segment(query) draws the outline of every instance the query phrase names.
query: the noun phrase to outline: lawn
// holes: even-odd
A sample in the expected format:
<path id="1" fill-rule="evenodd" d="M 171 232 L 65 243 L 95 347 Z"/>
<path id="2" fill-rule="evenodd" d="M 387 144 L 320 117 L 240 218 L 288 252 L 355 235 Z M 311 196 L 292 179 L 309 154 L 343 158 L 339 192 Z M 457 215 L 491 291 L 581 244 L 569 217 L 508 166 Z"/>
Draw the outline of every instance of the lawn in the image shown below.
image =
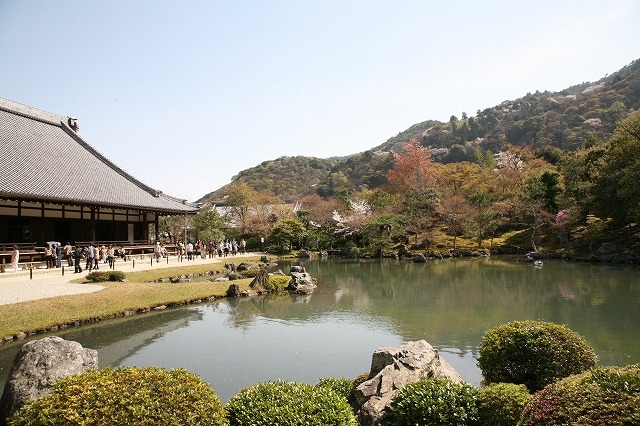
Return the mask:
<path id="1" fill-rule="evenodd" d="M 212 264 L 160 269 L 127 273 L 126 278 L 127 282 L 105 282 L 106 289 L 92 293 L 57 297 L 0 306 L 0 336 L 13 336 L 22 332 L 28 334 L 48 331 L 55 327 L 64 327 L 78 322 L 84 323 L 122 316 L 135 312 L 140 313 L 162 306 L 174 306 L 217 297 L 225 297 L 231 282 L 212 282 L 158 283 L 152 282 L 159 278 L 190 274 L 199 274 L 209 271 L 217 271 L 219 277 L 224 269 L 224 264 Z M 248 289 L 251 279 L 232 281 L 240 285 L 241 290 Z M 77 279 L 78 283 L 85 282 Z"/>

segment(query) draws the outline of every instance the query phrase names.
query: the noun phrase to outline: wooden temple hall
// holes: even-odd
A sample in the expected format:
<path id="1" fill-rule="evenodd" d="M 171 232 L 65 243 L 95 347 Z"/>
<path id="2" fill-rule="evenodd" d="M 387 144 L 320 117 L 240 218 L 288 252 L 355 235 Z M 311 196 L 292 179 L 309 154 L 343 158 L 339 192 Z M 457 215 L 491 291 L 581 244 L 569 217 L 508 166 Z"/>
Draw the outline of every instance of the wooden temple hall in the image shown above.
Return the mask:
<path id="1" fill-rule="evenodd" d="M 114 164 L 86 142 L 78 133 L 79 128 L 76 119 L 46 112 L 11 101 L 0 98 L 0 253 L 6 253 L 15 244 L 33 250 L 55 240 L 62 244 L 79 242 L 143 244 L 158 238 L 158 218 L 167 215 L 186 215 L 198 213 L 198 205 L 166 195 L 144 184 Z"/>

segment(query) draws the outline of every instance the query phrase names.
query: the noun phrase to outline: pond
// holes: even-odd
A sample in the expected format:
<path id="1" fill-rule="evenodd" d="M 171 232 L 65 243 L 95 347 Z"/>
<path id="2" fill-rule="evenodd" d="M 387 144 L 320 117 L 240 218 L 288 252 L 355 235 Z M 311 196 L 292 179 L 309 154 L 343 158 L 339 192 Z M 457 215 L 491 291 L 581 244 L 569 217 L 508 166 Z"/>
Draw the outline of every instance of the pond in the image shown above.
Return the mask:
<path id="1" fill-rule="evenodd" d="M 537 319 L 564 324 L 584 337 L 595 349 L 603 365 L 626 365 L 640 362 L 640 268 L 547 261 L 539 268 L 507 258 L 492 257 L 487 259 L 451 259 L 431 261 L 422 264 L 391 261 L 354 261 L 331 259 L 298 262 L 318 281 L 318 289 L 308 297 L 283 294 L 249 298 L 230 299 L 145 314 L 67 330 L 55 334 L 99 351 L 100 366 L 163 366 L 167 368 L 186 368 L 209 383 L 224 402 L 248 385 L 277 379 L 316 383 L 319 378 L 332 377 L 353 378 L 369 370 L 372 353 L 378 348 L 422 338 L 439 349 L 443 357 L 471 384 L 480 385 L 482 377 L 477 365 L 478 348 L 485 331 L 513 320 Z M 25 342 L 17 342 L 0 348 L 0 385 L 2 389 L 16 351 Z M 289 263 L 279 261 L 281 270 L 288 271 Z"/>

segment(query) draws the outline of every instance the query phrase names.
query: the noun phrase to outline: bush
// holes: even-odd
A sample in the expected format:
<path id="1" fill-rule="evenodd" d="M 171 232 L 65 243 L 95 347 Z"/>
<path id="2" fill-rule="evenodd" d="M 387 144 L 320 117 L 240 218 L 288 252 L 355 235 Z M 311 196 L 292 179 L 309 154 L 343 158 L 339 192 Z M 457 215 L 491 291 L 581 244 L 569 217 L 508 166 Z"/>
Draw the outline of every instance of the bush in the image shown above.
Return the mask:
<path id="1" fill-rule="evenodd" d="M 544 425 L 549 426 L 573 424 L 586 426 L 591 425 L 605 425 L 610 426 L 635 425 L 640 424 L 640 364 L 626 367 L 602 367 L 577 375 L 571 376 L 547 387 L 534 395 L 532 399 L 526 407 L 519 425 L 524 426 Z"/>
<path id="2" fill-rule="evenodd" d="M 241 273 L 242 277 L 247 278 L 254 278 L 259 274 L 261 270 L 259 269 L 251 268 L 253 269 L 245 269 L 241 271 Z"/>
<path id="3" fill-rule="evenodd" d="M 507 383 L 497 383 L 481 388 L 478 392 L 478 406 L 479 426 L 512 426 L 517 424 L 521 417 L 525 407 L 531 398 L 526 386 Z"/>
<path id="4" fill-rule="evenodd" d="M 126 425 L 130 424 L 197 425 L 224 425 L 228 424 L 223 406 L 213 389 L 196 376 L 183 369 L 176 369 L 169 371 L 159 367 L 143 368 L 132 367 L 114 369 L 92 370 L 54 382 L 52 394 L 26 404 L 11 418 L 10 424 L 14 426 L 31 425 Z"/>
<path id="5" fill-rule="evenodd" d="M 264 289 L 270 292 L 277 292 L 286 289 L 288 285 L 291 280 L 291 276 L 277 275 L 273 275 L 268 277 L 268 281 L 264 284 Z"/>
<path id="6" fill-rule="evenodd" d="M 230 400 L 226 406 L 228 413 L 230 424 L 235 426 L 254 425 L 263 425 L 294 426 L 303 425 L 312 426 L 349 425 L 356 426 L 357 422 L 351 408 L 345 398 L 327 387 L 291 382 L 277 381 L 263 383 L 246 388 Z"/>
<path id="7" fill-rule="evenodd" d="M 121 271 L 96 271 L 89 273 L 86 277 L 86 279 L 93 282 L 103 282 L 107 281 L 120 282 L 125 279 L 125 273 Z"/>
<path id="8" fill-rule="evenodd" d="M 316 386 L 320 387 L 324 387 L 332 390 L 336 393 L 342 396 L 350 403 L 353 401 L 354 394 L 356 387 L 356 385 L 354 381 L 344 378 L 325 378 L 319 380 Z"/>
<path id="9" fill-rule="evenodd" d="M 563 326 L 549 322 L 533 321 L 515 321 L 490 330 L 484 336 L 480 345 L 478 364 L 487 383 L 497 383 L 501 382 L 523 384 L 532 392 L 538 391 L 547 385 L 565 377 L 585 371 L 595 366 L 597 359 L 594 351 L 580 335 Z"/>
<path id="10" fill-rule="evenodd" d="M 407 385 L 394 396 L 389 406 L 390 418 L 390 425 L 397 426 L 422 425 L 426 426 L 435 425 L 454 425 L 461 426 L 474 424 L 478 420 L 477 413 L 477 389 L 467 384 L 460 384 L 444 379 L 425 379 Z"/>

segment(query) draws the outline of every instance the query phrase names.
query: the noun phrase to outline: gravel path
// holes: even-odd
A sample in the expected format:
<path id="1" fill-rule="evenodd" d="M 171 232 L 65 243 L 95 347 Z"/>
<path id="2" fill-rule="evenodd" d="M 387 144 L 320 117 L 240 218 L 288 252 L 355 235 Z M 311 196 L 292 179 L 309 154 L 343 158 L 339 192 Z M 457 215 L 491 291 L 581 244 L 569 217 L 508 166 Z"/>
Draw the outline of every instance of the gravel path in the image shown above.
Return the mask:
<path id="1" fill-rule="evenodd" d="M 63 268 L 45 269 L 34 269 L 31 275 L 29 270 L 13 272 L 8 267 L 6 273 L 0 273 L 0 305 L 16 303 L 59 296 L 89 293 L 103 290 L 104 286 L 96 284 L 78 284 L 69 282 L 84 276 L 89 272 L 85 270 L 78 275 L 73 272 L 74 268 L 66 266 L 63 273 Z M 260 255 L 262 253 L 246 253 L 246 254 L 220 258 L 203 259 L 199 258 L 192 261 L 183 259 L 182 263 L 176 255 L 169 258 L 169 262 L 165 259 L 161 259 L 158 263 L 154 260 L 152 266 L 150 259 L 116 262 L 116 270 L 125 272 L 138 271 L 156 268 L 183 266 L 190 264 L 197 265 L 209 263 L 241 263 L 238 259 L 243 257 Z M 108 265 L 100 263 L 100 268 L 108 269 Z"/>

